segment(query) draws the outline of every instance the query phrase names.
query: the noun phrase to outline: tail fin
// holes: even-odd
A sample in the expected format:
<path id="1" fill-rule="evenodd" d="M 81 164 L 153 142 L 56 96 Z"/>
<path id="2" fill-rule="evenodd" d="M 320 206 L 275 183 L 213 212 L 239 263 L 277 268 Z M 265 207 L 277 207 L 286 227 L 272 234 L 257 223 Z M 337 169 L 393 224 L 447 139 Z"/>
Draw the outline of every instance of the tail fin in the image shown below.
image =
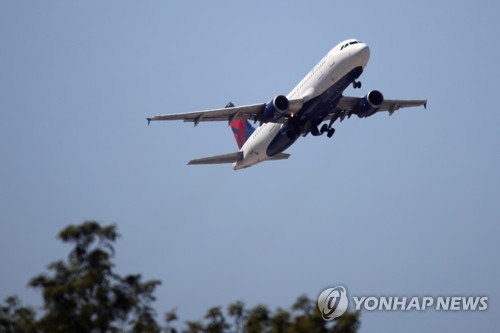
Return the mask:
<path id="1" fill-rule="evenodd" d="M 247 120 L 237 119 L 239 120 L 233 120 L 231 123 L 231 127 L 236 141 L 238 146 L 240 149 L 252 134 L 255 130 L 255 128 L 251 125 L 249 121 Z M 226 108 L 233 107 L 235 107 L 233 103 L 229 102 L 226 106 Z"/>

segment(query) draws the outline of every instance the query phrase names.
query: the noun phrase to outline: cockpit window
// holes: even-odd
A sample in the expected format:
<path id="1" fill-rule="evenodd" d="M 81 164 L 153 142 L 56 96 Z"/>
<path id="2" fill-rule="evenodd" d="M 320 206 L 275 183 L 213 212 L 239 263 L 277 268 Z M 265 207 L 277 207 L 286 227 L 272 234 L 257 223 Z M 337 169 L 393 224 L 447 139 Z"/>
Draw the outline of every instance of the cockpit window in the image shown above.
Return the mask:
<path id="1" fill-rule="evenodd" d="M 352 41 L 348 43 L 347 43 L 342 46 L 340 50 L 344 50 L 342 49 L 349 47 L 347 46 L 357 44 L 362 42 L 359 41 Z"/>

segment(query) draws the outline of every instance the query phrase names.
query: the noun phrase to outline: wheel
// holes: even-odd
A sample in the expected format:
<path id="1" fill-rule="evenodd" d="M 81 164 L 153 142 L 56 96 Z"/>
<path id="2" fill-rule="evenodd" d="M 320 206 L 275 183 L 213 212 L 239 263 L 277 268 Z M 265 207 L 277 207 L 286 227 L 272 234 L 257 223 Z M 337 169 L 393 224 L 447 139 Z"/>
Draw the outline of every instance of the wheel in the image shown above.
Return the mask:
<path id="1" fill-rule="evenodd" d="M 360 82 L 361 81 L 357 82 L 357 87 L 359 90 L 362 86 L 362 83 Z"/>
<path id="2" fill-rule="evenodd" d="M 327 124 L 323 124 L 320 131 L 322 132 L 320 133 L 324 133 L 328 131 L 328 127 Z"/>
<path id="3" fill-rule="evenodd" d="M 331 128 L 329 129 L 327 134 L 328 138 L 331 138 L 335 132 L 335 129 L 333 128 Z"/>
<path id="4" fill-rule="evenodd" d="M 312 126 L 310 130 L 311 134 L 314 136 L 319 136 L 320 134 L 318 128 L 316 126 Z"/>

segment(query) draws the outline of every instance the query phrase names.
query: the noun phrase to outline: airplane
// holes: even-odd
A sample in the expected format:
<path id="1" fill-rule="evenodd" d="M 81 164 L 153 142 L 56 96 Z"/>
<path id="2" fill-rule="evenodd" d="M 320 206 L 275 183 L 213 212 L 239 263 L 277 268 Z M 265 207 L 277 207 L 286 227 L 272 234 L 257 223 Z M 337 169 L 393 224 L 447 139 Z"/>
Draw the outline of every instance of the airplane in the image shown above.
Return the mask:
<path id="1" fill-rule="evenodd" d="M 379 90 L 371 90 L 362 97 L 351 97 L 343 96 L 344 90 L 352 84 L 354 89 L 359 89 L 362 85 L 358 79 L 369 61 L 370 51 L 368 45 L 356 39 L 348 39 L 338 44 L 327 53 L 287 96 L 277 95 L 270 102 L 236 107 L 230 101 L 225 108 L 203 111 L 155 116 L 147 119 L 149 125 L 150 121 L 173 120 L 180 120 L 193 123 L 196 127 L 200 122 L 213 121 L 227 121 L 231 127 L 238 146 L 239 151 L 233 153 L 191 160 L 187 164 L 209 164 L 232 163 L 235 171 L 268 160 L 281 160 L 288 159 L 290 154 L 284 152 L 301 136 L 305 136 L 310 133 L 314 136 L 325 134 L 330 138 L 336 132 L 332 126 L 336 120 L 340 122 L 354 114 L 361 118 L 367 118 L 378 112 L 386 111 L 391 115 L 401 108 L 422 106 L 427 107 L 427 100 L 387 100 Z M 253 127 L 250 121 L 260 124 L 257 128 Z"/>

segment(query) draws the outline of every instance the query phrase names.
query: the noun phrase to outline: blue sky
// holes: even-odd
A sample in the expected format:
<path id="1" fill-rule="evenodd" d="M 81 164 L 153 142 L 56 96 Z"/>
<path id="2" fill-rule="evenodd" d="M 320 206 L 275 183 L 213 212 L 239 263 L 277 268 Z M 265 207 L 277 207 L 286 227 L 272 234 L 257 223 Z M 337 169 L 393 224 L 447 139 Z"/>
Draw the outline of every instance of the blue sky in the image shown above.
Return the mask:
<path id="1" fill-rule="evenodd" d="M 0 151 L 2 158 L 0 177 L 0 298 L 16 293 L 28 304 L 41 304 L 40 294 L 26 287 L 27 281 L 69 250 L 54 237 L 64 226 L 90 219 L 117 224 L 122 237 L 117 245 L 117 269 L 124 273 L 142 273 L 144 277 L 162 279 L 156 304 L 159 314 L 176 306 L 182 320 L 199 320 L 210 306 L 223 305 L 241 299 L 251 306 L 261 302 L 273 308 L 290 306 L 297 296 L 306 292 L 313 299 L 326 287 L 342 284 L 354 295 L 489 295 L 487 312 L 364 312 L 361 332 L 391 331 L 498 331 L 500 269 L 495 265 L 500 248 L 500 151 L 499 73 L 498 1 L 345 2 L 321 1 L 255 1 L 248 3 L 229 1 L 72 2 L 4 1 L 0 5 Z M 390 117 L 383 113 L 363 120 L 355 117 L 338 125 L 334 139 L 306 137 L 291 147 L 289 161 L 271 162 L 236 172 L 229 166 L 185 166 L 189 159 L 236 151 L 236 144 L 226 123 L 211 124 L 157 123 L 146 126 L 146 116 L 222 107 L 229 101 L 238 104 L 260 103 L 289 92 L 329 49 L 342 40 L 355 37 L 369 44 L 372 56 L 362 78 L 362 92 L 348 88 L 346 95 L 356 95 L 379 88 L 387 98 L 428 98 L 428 108 L 402 110 Z"/>

